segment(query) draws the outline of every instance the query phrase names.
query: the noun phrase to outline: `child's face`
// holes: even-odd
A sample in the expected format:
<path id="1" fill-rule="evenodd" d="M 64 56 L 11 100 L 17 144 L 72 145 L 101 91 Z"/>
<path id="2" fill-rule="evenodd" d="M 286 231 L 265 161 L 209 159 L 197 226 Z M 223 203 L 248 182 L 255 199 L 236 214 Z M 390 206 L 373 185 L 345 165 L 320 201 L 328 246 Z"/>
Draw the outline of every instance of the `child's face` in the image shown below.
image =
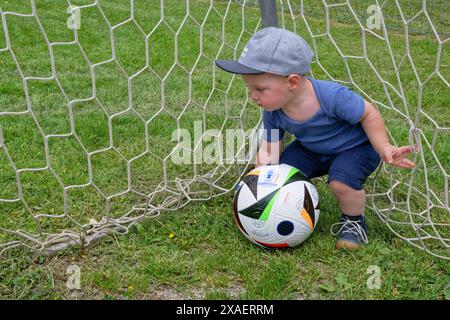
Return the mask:
<path id="1" fill-rule="evenodd" d="M 281 108 L 286 105 L 292 96 L 292 93 L 289 86 L 288 77 L 264 73 L 266 74 L 252 75 L 241 75 L 248 88 L 251 99 L 256 103 L 267 111 L 273 111 Z"/>

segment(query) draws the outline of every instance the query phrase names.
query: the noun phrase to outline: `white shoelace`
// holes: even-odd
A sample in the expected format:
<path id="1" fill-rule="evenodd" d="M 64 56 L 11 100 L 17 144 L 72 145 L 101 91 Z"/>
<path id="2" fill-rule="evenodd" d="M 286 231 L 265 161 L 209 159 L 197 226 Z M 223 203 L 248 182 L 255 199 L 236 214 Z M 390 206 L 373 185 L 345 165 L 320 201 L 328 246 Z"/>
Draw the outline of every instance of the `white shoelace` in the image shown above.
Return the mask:
<path id="1" fill-rule="evenodd" d="M 339 222 L 332 225 L 330 229 L 331 234 L 335 236 L 339 234 L 343 229 L 345 227 L 349 229 L 343 231 L 343 233 L 352 233 L 360 236 L 364 243 L 368 244 L 368 239 L 366 233 L 359 223 L 357 221 L 353 221 L 349 219 L 344 220 L 346 221 Z M 336 232 L 332 231 L 335 226 L 340 226 L 339 230 Z"/>

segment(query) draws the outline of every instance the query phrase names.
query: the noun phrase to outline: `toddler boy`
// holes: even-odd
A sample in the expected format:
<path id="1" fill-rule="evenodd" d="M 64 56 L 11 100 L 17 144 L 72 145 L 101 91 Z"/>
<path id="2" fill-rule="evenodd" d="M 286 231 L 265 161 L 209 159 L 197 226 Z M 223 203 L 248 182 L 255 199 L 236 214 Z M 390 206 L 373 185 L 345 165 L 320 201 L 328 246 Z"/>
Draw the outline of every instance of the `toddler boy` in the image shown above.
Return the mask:
<path id="1" fill-rule="evenodd" d="M 225 71 L 241 75 L 248 88 L 251 99 L 264 109 L 263 122 L 266 133 L 257 154 L 256 166 L 268 164 L 286 163 L 299 169 L 310 179 L 328 174 L 328 183 L 338 201 L 342 214 L 338 226 L 336 248 L 355 249 L 368 242 L 364 215 L 365 201 L 364 182 L 380 163 L 380 158 L 391 165 L 402 168 L 412 168 L 416 165 L 405 157 L 411 152 L 410 146 L 396 147 L 390 144 L 383 120 L 377 109 L 349 88 L 331 81 L 318 80 L 306 76 L 310 71 L 312 52 L 305 40 L 296 34 L 284 29 L 270 27 L 261 30 L 252 36 L 238 60 L 218 60 L 215 64 Z M 281 154 L 281 140 L 286 130 L 297 137 Z"/>

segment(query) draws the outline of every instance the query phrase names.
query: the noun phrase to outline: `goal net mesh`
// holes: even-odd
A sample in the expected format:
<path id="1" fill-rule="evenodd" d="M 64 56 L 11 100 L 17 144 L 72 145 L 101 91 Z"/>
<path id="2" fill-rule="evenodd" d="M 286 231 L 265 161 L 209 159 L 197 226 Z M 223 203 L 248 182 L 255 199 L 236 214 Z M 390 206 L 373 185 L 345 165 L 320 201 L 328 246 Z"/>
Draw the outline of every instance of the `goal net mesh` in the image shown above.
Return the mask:
<path id="1" fill-rule="evenodd" d="M 127 233 L 134 224 L 168 210 L 178 210 L 192 201 L 206 200 L 232 191 L 244 172 L 250 168 L 254 144 L 261 121 L 261 110 L 251 102 L 241 79 L 215 68 L 214 60 L 237 58 L 250 37 L 262 27 L 257 1 L 157 0 L 72 0 L 68 1 L 36 0 L 3 1 L 0 8 L 0 253 L 20 247 L 43 253 L 51 253 L 73 245 L 84 246 L 110 233 Z M 450 217 L 449 212 L 449 94 L 450 60 L 448 34 L 449 4 L 445 1 L 326 1 L 281 1 L 277 3 L 280 26 L 298 33 L 309 43 L 314 53 L 312 76 L 348 85 L 379 109 L 383 116 L 393 145 L 411 145 L 416 150 L 411 158 L 418 166 L 413 170 L 394 169 L 382 164 L 366 184 L 369 206 L 398 237 L 436 256 L 448 259 Z M 246 133 L 244 142 L 228 136 L 229 128 Z M 225 153 L 224 144 L 232 145 L 232 153 Z"/>

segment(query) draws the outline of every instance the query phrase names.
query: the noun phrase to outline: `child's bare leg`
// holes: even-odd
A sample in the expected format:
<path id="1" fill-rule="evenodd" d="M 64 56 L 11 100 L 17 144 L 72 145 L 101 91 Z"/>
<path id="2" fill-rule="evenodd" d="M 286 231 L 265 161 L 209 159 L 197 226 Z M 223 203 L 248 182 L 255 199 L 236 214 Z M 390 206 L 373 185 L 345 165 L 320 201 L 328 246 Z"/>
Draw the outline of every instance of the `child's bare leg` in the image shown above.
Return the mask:
<path id="1" fill-rule="evenodd" d="M 365 190 L 357 190 L 350 187 L 345 184 L 338 181 L 332 181 L 328 184 L 337 198 L 341 211 L 347 215 L 352 216 L 364 215 L 365 201 Z"/>
<path id="2" fill-rule="evenodd" d="M 338 235 L 338 239 L 336 243 L 336 248 L 356 249 L 364 243 L 367 243 L 366 227 L 364 218 L 365 196 L 365 190 L 357 190 L 350 187 L 343 183 L 336 181 L 331 181 L 330 186 L 337 198 L 342 214 L 338 224 L 334 224 L 340 227 L 338 232 L 334 231 L 332 226 L 332 233 Z"/>

